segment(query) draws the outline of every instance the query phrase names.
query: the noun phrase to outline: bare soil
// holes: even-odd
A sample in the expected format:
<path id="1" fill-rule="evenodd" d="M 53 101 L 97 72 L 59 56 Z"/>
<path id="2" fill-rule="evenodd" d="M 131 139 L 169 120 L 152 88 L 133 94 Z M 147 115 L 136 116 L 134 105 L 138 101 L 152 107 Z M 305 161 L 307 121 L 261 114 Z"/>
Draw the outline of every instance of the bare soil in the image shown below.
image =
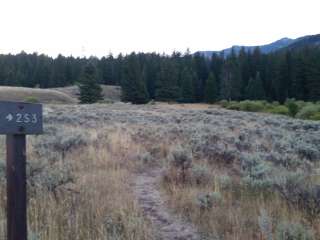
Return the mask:
<path id="1" fill-rule="evenodd" d="M 196 240 L 200 239 L 199 235 L 193 226 L 189 223 L 188 223 L 174 215 L 167 207 L 166 205 L 164 196 L 161 196 L 159 189 L 159 183 L 161 175 L 161 168 L 155 168 L 153 169 L 147 170 L 137 175 L 133 186 L 134 192 L 137 198 L 141 208 L 142 208 L 146 216 L 152 223 L 155 229 L 156 235 L 156 239 L 161 240 Z"/>

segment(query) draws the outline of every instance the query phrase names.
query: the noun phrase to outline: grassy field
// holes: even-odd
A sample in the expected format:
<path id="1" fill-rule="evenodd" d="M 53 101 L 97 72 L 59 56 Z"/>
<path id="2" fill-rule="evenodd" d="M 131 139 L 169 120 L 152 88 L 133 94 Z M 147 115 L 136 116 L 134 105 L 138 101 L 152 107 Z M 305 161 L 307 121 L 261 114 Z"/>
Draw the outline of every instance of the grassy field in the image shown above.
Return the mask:
<path id="1" fill-rule="evenodd" d="M 75 99 L 61 92 L 55 90 L 43 89 L 26 88 L 20 87 L 0 87 L 0 101 L 20 101 L 24 102 L 27 101 L 35 102 L 48 103 L 69 104 L 73 104 L 77 102 Z"/>
<path id="2" fill-rule="evenodd" d="M 150 171 L 160 174 L 158 185 L 161 197 L 170 215 L 191 224 L 196 230 L 200 239 L 251 240 L 257 239 L 294 240 L 320 240 L 320 123 L 291 118 L 286 116 L 228 110 L 206 105 L 190 105 L 160 104 L 135 106 L 130 104 L 118 103 L 114 104 L 80 105 L 45 105 L 45 134 L 41 136 L 30 136 L 28 150 L 28 192 L 30 236 L 34 239 L 48 240 L 65 239 L 133 239 L 158 239 L 161 230 L 152 218 L 146 217 L 146 211 L 153 213 L 151 209 L 145 209 L 138 200 L 133 185 L 137 177 Z M 0 240 L 5 238 L 5 212 L 4 139 L 2 136 L 0 150 Z M 162 220 L 167 221 L 169 216 Z"/>

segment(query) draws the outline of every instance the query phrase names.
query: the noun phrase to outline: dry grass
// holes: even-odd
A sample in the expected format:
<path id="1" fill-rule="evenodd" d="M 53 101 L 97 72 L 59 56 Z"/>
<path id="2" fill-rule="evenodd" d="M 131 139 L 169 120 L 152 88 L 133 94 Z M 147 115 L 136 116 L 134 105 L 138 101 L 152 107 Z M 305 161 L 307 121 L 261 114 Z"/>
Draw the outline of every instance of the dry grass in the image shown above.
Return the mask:
<path id="1" fill-rule="evenodd" d="M 243 188 L 235 182 L 226 190 L 220 183 L 213 178 L 213 181 L 203 186 L 173 182 L 164 181 L 162 185 L 165 194 L 169 196 L 168 206 L 176 212 L 180 217 L 187 219 L 197 226 L 203 238 L 208 239 L 239 240 L 257 239 L 264 240 L 268 239 L 268 232 L 275 238 L 275 231 L 277 226 L 282 222 L 299 222 L 314 230 L 316 239 L 320 239 L 320 218 L 316 219 L 311 223 L 307 214 L 295 206 L 291 206 L 282 198 L 274 192 L 256 193 Z M 213 202 L 212 206 L 205 208 L 199 206 L 198 200 L 200 195 L 216 193 L 222 196 L 221 201 Z M 263 211 L 270 220 L 270 227 L 269 231 L 260 226 L 259 219 L 264 218 Z M 224 175 L 226 170 L 218 169 L 212 169 L 212 166 L 206 165 L 205 167 L 211 171 L 215 177 Z M 175 179 L 178 173 L 171 169 L 172 178 Z"/>
<path id="2" fill-rule="evenodd" d="M 84 146 L 71 150 L 57 164 L 65 168 L 65 160 L 70 164 L 75 181 L 59 187 L 53 192 L 37 188 L 29 194 L 28 216 L 29 226 L 29 234 L 41 240 L 98 239 L 114 239 L 133 240 L 137 239 L 146 240 L 153 239 L 152 228 L 147 220 L 143 218 L 141 211 L 138 207 L 130 189 L 132 165 L 129 161 L 129 154 L 138 151 L 140 147 L 133 143 L 128 134 L 119 129 L 100 129 L 100 131 L 92 130 L 86 133 L 91 145 Z M 4 187 L 2 185 L 0 204 L 1 208 L 0 215 L 0 239 L 4 239 L 5 226 L 4 219 L 5 200 Z M 28 157 L 30 161 L 38 156 L 30 146 Z M 113 141 L 105 142 L 106 138 L 97 139 L 98 136 L 107 136 Z"/>
<path id="3" fill-rule="evenodd" d="M 102 94 L 105 101 L 117 102 L 120 101 L 121 93 L 121 87 L 117 86 L 105 85 L 101 85 L 103 91 Z M 56 88 L 52 89 L 66 94 L 70 97 L 74 99 L 78 99 L 79 95 L 79 88 L 76 86 L 69 86 L 71 87 Z"/>
<path id="4" fill-rule="evenodd" d="M 65 104 L 69 104 L 76 103 L 77 101 L 66 94 L 63 93 L 55 90 L 43 89 L 26 88 L 22 87 L 0 87 L 0 101 L 21 101 L 23 102 L 29 99 L 30 97 L 35 99 L 42 103 L 50 103 Z"/>
<path id="5" fill-rule="evenodd" d="M 157 105 L 168 109 L 187 110 L 205 110 L 213 108 L 218 108 L 221 106 L 217 105 L 202 103 L 187 103 L 183 104 L 171 103 L 160 102 L 156 102 Z"/>

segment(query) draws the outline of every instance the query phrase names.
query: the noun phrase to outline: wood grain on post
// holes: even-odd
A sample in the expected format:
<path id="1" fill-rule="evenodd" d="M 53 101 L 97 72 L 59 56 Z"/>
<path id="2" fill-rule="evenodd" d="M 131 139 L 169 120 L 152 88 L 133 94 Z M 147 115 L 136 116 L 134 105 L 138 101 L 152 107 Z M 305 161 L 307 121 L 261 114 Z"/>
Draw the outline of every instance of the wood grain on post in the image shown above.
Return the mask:
<path id="1" fill-rule="evenodd" d="M 26 178 L 26 135 L 7 135 L 6 145 L 7 145 L 7 211 L 7 240 L 27 240 L 27 211 Z"/>

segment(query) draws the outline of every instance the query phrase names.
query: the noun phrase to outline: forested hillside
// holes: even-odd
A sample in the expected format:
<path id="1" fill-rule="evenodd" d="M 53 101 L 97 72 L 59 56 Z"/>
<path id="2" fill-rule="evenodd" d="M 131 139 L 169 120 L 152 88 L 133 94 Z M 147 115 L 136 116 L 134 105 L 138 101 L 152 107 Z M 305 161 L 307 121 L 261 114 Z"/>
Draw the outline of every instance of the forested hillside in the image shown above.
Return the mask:
<path id="1" fill-rule="evenodd" d="M 43 55 L 21 53 L 16 55 L 0 55 L 0 85 L 49 88 L 54 87 L 61 87 L 75 84 L 79 79 L 83 67 L 90 61 L 96 66 L 100 83 L 110 85 L 121 85 L 123 90 L 123 100 L 138 103 L 143 103 L 153 99 L 158 100 L 188 102 L 211 102 L 221 99 L 235 100 L 252 99 L 261 99 L 284 102 L 286 98 L 292 98 L 309 101 L 320 101 L 320 50 L 318 46 L 305 46 L 297 48 L 292 48 L 269 54 L 263 54 L 258 47 L 248 53 L 243 47 L 237 55 L 234 50 L 227 58 L 221 54 L 213 54 L 211 58 L 206 58 L 200 54 L 180 53 L 176 52 L 169 56 L 152 53 L 134 53 L 125 56 L 121 55 L 115 57 L 111 55 L 101 58 L 79 58 L 59 56 L 56 59 Z"/>

